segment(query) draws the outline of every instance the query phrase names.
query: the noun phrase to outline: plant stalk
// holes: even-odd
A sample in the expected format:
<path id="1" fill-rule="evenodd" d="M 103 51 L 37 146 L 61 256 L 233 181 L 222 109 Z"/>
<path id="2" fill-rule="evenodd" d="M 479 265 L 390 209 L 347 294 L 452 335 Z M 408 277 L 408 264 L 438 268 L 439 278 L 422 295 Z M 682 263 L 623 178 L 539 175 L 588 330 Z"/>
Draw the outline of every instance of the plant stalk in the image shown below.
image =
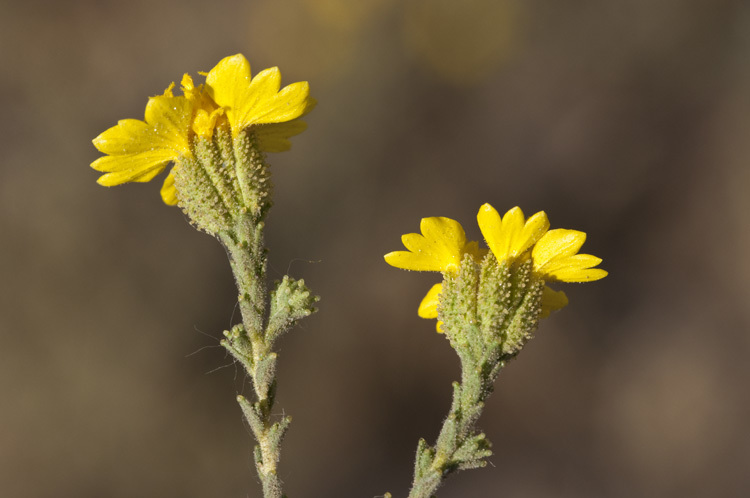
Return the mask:
<path id="1" fill-rule="evenodd" d="M 281 440 L 290 422 L 291 417 L 284 417 L 275 423 L 271 417 L 276 383 L 276 355 L 273 351 L 273 339 L 265 336 L 265 326 L 268 304 L 266 278 L 266 251 L 263 240 L 263 222 L 248 215 L 239 219 L 233 231 L 219 234 L 221 241 L 226 248 L 239 293 L 239 306 L 242 317 L 242 326 L 234 328 L 222 345 L 242 363 L 251 379 L 256 401 L 251 402 L 243 396 L 238 396 L 238 401 L 257 442 L 254 452 L 255 465 L 262 484 L 264 498 L 283 498 L 282 485 L 277 473 L 277 465 L 280 458 Z"/>

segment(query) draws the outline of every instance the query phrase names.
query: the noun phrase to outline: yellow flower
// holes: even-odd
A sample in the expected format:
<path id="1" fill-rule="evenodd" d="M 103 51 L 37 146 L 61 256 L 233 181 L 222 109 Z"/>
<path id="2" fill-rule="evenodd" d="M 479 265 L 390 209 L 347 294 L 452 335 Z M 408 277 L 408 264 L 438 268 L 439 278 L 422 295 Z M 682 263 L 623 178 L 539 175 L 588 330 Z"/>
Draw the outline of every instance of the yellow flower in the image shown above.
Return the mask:
<path id="1" fill-rule="evenodd" d="M 582 282 L 603 279 L 608 273 L 604 270 L 595 267 L 603 260 L 594 256 L 586 254 L 576 254 L 586 239 L 586 233 L 578 231 L 563 229 L 550 230 L 546 214 L 542 211 L 535 214 L 526 221 L 520 208 L 514 207 L 501 218 L 497 211 L 490 204 L 484 204 L 480 209 L 476 219 L 488 245 L 499 262 L 522 260 L 530 256 L 533 261 L 533 270 L 535 274 L 546 281 Z"/>
<path id="2" fill-rule="evenodd" d="M 477 215 L 478 224 L 488 245 L 498 262 L 511 264 L 531 260 L 533 274 L 538 278 L 545 281 L 581 282 L 597 280 L 606 277 L 607 271 L 594 267 L 601 263 L 601 258 L 586 254 L 577 254 L 586 238 L 585 232 L 562 229 L 549 230 L 550 223 L 544 211 L 535 214 L 526 220 L 520 207 L 514 207 L 502 216 L 489 204 L 483 204 Z M 465 232 L 459 223 L 449 218 L 435 217 L 422 219 L 420 227 L 423 234 L 404 234 L 401 239 L 408 251 L 396 251 L 385 255 L 386 262 L 396 267 L 411 270 L 455 273 L 464 255 L 468 253 L 479 263 L 488 250 L 479 248 L 476 242 L 466 242 Z M 564 308 L 569 302 L 564 292 L 556 291 L 545 285 L 542 293 L 540 318 L 547 318 L 551 312 Z M 435 320 L 438 316 L 439 297 L 443 284 L 435 284 L 419 304 L 418 315 L 423 318 Z M 437 323 L 437 330 L 441 332 L 442 321 Z"/>
<path id="3" fill-rule="evenodd" d="M 403 269 L 421 271 L 456 272 L 464 255 L 469 254 L 477 260 L 481 259 L 486 252 L 479 249 L 477 241 L 467 242 L 464 230 L 457 221 L 443 217 L 430 217 L 421 219 L 420 228 L 422 234 L 410 233 L 402 236 L 402 242 L 408 251 L 395 251 L 385 255 L 386 262 L 395 267 Z"/>
<path id="4" fill-rule="evenodd" d="M 289 138 L 304 131 L 306 124 L 298 119 L 308 113 L 315 106 L 315 100 L 309 96 L 308 82 L 297 82 L 280 90 L 280 74 L 278 68 L 265 69 L 252 79 L 249 64 L 243 55 L 238 54 L 223 59 L 206 76 L 206 85 L 195 86 L 191 77 L 186 74 L 180 83 L 184 96 L 173 96 L 171 84 L 163 95 L 149 98 L 144 121 L 129 119 L 123 120 L 94 139 L 94 146 L 105 155 L 92 163 L 91 168 L 106 173 L 97 180 L 101 185 L 112 186 L 128 182 L 148 182 L 166 168 L 170 162 L 179 165 L 181 161 L 192 157 L 195 137 L 211 138 L 215 128 L 225 123 L 230 127 L 233 138 L 246 129 L 255 133 L 259 149 L 266 152 L 278 152 L 290 149 Z M 173 206 L 178 201 L 171 172 L 165 180 L 161 192 L 164 202 Z"/>

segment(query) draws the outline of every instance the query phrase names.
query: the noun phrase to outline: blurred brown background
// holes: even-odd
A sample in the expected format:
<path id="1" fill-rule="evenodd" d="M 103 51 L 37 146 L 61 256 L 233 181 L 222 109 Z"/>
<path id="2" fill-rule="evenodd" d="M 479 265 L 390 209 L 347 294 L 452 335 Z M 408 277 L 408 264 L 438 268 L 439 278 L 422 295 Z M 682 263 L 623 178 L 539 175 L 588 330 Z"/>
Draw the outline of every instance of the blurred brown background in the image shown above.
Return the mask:
<path id="1" fill-rule="evenodd" d="M 190 227 L 179 210 L 161 204 L 158 182 L 104 189 L 88 166 L 98 155 L 90 140 L 121 118 L 142 118 L 147 96 L 160 93 L 185 72 L 207 71 L 224 56 L 243 51 L 256 71 L 278 64 L 286 83 L 308 79 L 319 104 L 290 152 L 271 156 L 276 192 L 267 232 L 272 279 L 290 271 L 323 297 L 319 313 L 281 341 L 279 409 L 295 416 L 283 452 L 281 471 L 289 497 L 373 497 L 389 491 L 406 496 L 417 437 L 433 440 L 450 402 L 450 382 L 458 377 L 458 360 L 431 322 L 416 317 L 417 303 L 439 275 L 403 272 L 385 265 L 382 254 L 400 248 L 400 234 L 417 230 L 420 217 L 443 215 L 462 221 L 470 237 L 480 237 L 474 218 L 481 203 L 489 202 L 502 211 L 519 204 L 527 214 L 544 209 L 555 227 L 578 228 L 590 234 L 583 251 L 602 256 L 610 277 L 594 284 L 564 286 L 572 305 L 547 320 L 522 355 L 503 372 L 481 422 L 496 451 L 490 467 L 449 478 L 440 497 L 736 497 L 750 494 L 749 375 L 750 232 L 748 225 L 750 174 L 750 7 L 741 0 L 625 0 L 548 2 L 503 0 L 91 1 L 56 2 L 0 1 L 0 144 L 0 495 L 4 497 L 260 497 L 250 457 L 252 443 L 233 397 L 245 387 L 241 374 L 217 343 L 222 331 L 236 321 L 234 286 L 222 247 Z"/>

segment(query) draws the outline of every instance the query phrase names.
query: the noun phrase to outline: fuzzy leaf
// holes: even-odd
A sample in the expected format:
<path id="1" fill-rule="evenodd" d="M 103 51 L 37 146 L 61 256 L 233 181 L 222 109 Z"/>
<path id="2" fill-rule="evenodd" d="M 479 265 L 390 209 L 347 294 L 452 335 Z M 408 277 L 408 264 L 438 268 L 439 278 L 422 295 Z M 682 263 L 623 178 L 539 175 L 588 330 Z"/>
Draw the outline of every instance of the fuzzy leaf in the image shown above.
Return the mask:
<path id="1" fill-rule="evenodd" d="M 266 334 L 267 341 L 271 342 L 293 326 L 298 320 L 311 314 L 316 311 L 313 305 L 318 300 L 305 285 L 304 280 L 295 280 L 285 275 L 271 294 L 271 302 L 269 319 Z"/>

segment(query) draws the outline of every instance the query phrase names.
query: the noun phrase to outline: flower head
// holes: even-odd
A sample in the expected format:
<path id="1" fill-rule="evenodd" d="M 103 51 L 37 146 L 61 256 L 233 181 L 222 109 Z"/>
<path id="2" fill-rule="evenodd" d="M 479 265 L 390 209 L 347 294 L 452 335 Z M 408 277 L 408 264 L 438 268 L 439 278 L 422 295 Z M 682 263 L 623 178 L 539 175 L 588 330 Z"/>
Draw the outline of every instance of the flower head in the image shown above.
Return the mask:
<path id="1" fill-rule="evenodd" d="M 469 254 L 479 261 L 486 252 L 479 249 L 477 241 L 467 242 L 464 230 L 458 222 L 449 218 L 441 217 L 430 217 L 421 219 L 420 228 L 422 234 L 410 233 L 402 236 L 402 242 L 408 251 L 395 251 L 385 255 L 386 262 L 395 267 L 410 270 L 425 271 L 456 272 L 464 255 Z"/>
<path id="2" fill-rule="evenodd" d="M 497 264 L 512 267 L 519 265 L 530 265 L 532 278 L 541 284 L 554 281 L 573 282 L 593 281 L 606 277 L 607 271 L 594 267 L 601 263 L 601 258 L 586 254 L 577 254 L 586 238 L 585 233 L 573 230 L 561 229 L 549 230 L 549 222 L 545 212 L 539 212 L 526 219 L 519 206 L 512 208 L 502 216 L 489 204 L 484 204 L 478 212 L 477 219 L 481 231 Z M 423 218 L 420 226 L 422 234 L 405 234 L 401 239 L 408 251 L 394 251 L 385 256 L 386 262 L 396 267 L 411 270 L 444 272 L 447 276 L 456 274 L 464 256 L 468 253 L 483 269 L 488 260 L 481 261 L 488 251 L 479 248 L 476 242 L 467 242 L 464 231 L 460 224 L 451 218 Z M 543 285 L 539 299 L 539 318 L 545 318 L 553 311 L 561 309 L 569 303 L 566 294 Z M 437 318 L 443 284 L 435 284 L 419 304 L 418 315 L 423 318 L 432 319 Z M 437 328 L 440 333 L 442 322 L 438 322 Z"/>
<path id="3" fill-rule="evenodd" d="M 151 180 L 171 163 L 178 165 L 195 154 L 195 141 L 200 138 L 211 139 L 216 129 L 226 126 L 234 139 L 243 131 L 254 133 L 259 150 L 266 152 L 278 152 L 290 149 L 289 138 L 304 131 L 306 124 L 298 119 L 314 108 L 315 100 L 309 96 L 308 82 L 298 82 L 281 89 L 279 68 L 266 69 L 252 78 L 249 64 L 243 55 L 238 54 L 224 59 L 206 74 L 206 84 L 196 86 L 189 75 L 184 75 L 181 84 L 183 95 L 174 97 L 172 83 L 162 95 L 149 98 L 144 120 L 126 119 L 96 137 L 93 142 L 96 148 L 106 155 L 92 162 L 91 168 L 105 173 L 97 182 L 108 187 L 128 182 L 145 182 Z M 164 202 L 173 206 L 178 202 L 172 173 L 165 180 L 161 192 Z"/>

